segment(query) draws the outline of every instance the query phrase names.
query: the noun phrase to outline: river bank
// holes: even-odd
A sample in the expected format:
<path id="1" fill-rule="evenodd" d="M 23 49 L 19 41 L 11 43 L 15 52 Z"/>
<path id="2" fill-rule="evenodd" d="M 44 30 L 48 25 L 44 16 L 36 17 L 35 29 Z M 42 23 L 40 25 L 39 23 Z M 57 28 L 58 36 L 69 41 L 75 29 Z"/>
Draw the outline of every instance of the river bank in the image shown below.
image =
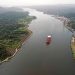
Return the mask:
<path id="1" fill-rule="evenodd" d="M 70 19 L 63 16 L 55 16 L 56 19 L 58 19 L 63 22 L 64 26 L 73 33 L 74 31 L 69 25 Z"/>
<path id="2" fill-rule="evenodd" d="M 33 20 L 37 18 L 35 16 L 31 16 L 30 17 L 29 12 L 26 11 L 22 12 L 17 12 L 13 11 L 15 12 L 11 11 L 13 12 L 9 12 L 1 14 L 0 25 L 0 61 L 1 63 L 8 60 L 9 59 L 13 56 L 15 55 L 18 50 L 19 49 L 20 49 L 24 41 L 31 35 L 32 31 L 31 31 L 28 29 L 29 25 L 32 21 Z"/>
<path id="3" fill-rule="evenodd" d="M 75 37 L 73 35 L 71 40 L 71 44 L 72 56 L 74 60 L 75 58 Z"/>
<path id="4" fill-rule="evenodd" d="M 70 26 L 69 28 L 68 24 L 70 21 L 71 20 L 65 17 L 54 17 L 60 20 L 64 23 L 65 27 L 73 33 L 74 33 L 74 31 Z M 72 52 L 72 57 L 75 61 L 75 36 L 73 35 L 71 40 L 71 44 L 70 44 Z"/>
<path id="5" fill-rule="evenodd" d="M 8 62 L 11 58 L 15 56 L 20 49 L 24 42 L 31 36 L 32 32 L 33 31 L 29 30 L 27 31 L 29 32 L 27 36 L 26 35 L 22 37 L 20 42 L 21 44 L 21 46 L 13 50 L 12 49 L 10 50 L 11 54 L 12 55 L 8 57 L 2 61 L 0 61 L 0 65 L 1 64 L 4 62 Z"/>

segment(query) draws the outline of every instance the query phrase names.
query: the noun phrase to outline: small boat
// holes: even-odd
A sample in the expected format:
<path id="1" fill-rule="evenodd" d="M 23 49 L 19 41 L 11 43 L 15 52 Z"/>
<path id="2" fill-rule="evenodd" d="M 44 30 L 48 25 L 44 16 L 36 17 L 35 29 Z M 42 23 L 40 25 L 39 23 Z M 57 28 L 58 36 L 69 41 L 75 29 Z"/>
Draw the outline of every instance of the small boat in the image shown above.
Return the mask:
<path id="1" fill-rule="evenodd" d="M 48 35 L 47 38 L 46 43 L 48 46 L 51 42 L 51 35 Z"/>

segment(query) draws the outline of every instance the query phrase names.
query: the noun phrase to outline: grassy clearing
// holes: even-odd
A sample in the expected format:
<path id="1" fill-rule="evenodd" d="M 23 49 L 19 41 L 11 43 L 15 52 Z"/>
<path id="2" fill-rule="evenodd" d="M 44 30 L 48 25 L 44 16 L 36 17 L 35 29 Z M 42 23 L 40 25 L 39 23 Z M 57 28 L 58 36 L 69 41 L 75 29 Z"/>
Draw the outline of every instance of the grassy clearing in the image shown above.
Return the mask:
<path id="1" fill-rule="evenodd" d="M 74 60 L 75 58 L 75 40 L 72 39 L 75 39 L 74 37 L 72 37 L 71 43 L 72 55 Z"/>

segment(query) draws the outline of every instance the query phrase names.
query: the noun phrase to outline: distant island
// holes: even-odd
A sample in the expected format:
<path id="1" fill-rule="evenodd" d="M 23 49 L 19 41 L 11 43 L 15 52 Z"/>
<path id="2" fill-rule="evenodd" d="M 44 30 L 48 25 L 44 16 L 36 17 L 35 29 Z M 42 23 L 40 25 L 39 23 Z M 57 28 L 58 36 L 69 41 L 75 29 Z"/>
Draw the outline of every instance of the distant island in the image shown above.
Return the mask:
<path id="1" fill-rule="evenodd" d="M 21 46 L 24 41 L 29 37 L 32 32 L 32 31 L 28 29 L 28 25 L 32 20 L 36 18 L 35 16 L 29 16 L 29 13 L 24 11 L 19 10 L 17 11 L 11 9 L 10 11 L 10 8 L 8 9 L 9 11 L 6 10 L 5 12 L 4 10 L 6 9 L 4 8 L 0 8 L 3 9 L 3 12 L 1 13 L 0 14 L 0 60 L 1 62 L 6 61 L 13 56 L 14 56 L 15 52 L 19 51 L 18 50 Z"/>

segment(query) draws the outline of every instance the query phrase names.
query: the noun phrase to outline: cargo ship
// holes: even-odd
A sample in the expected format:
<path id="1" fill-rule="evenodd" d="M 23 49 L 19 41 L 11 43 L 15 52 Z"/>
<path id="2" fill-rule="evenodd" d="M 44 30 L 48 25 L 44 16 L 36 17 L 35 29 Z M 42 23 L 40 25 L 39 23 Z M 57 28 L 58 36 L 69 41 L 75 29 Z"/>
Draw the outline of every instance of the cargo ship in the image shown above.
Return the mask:
<path id="1" fill-rule="evenodd" d="M 52 39 L 51 35 L 48 35 L 46 41 L 47 46 L 48 45 L 51 44 L 51 37 Z"/>

